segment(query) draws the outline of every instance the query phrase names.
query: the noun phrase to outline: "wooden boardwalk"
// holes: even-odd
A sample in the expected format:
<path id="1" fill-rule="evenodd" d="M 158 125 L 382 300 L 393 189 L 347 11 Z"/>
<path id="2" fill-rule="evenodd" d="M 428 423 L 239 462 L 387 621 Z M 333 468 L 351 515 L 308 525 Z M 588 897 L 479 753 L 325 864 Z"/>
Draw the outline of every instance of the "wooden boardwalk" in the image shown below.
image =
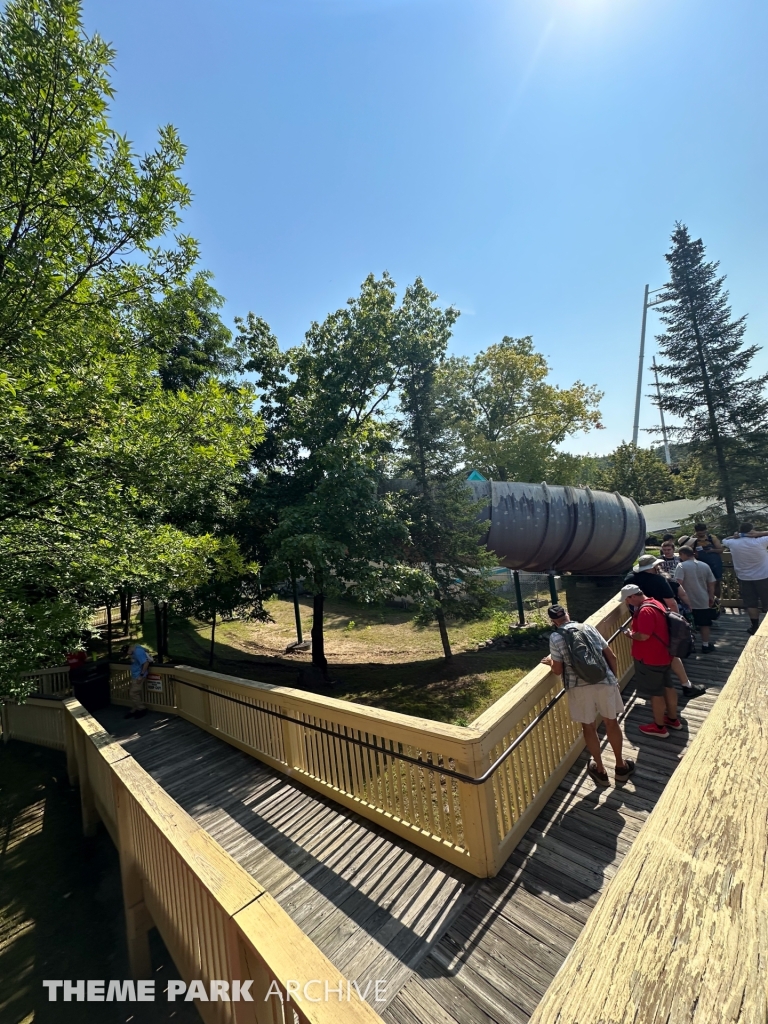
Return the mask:
<path id="1" fill-rule="evenodd" d="M 710 686 L 707 694 L 683 707 L 684 729 L 665 740 L 642 737 L 637 726 L 651 719 L 649 708 L 630 686 L 625 693 L 627 753 L 637 761 L 637 772 L 625 787 L 596 790 L 585 771 L 585 756 L 574 766 L 498 877 L 480 881 L 335 805 L 175 716 L 150 714 L 138 722 L 122 720 L 122 709 L 114 707 L 97 716 L 154 778 L 263 884 L 339 970 L 363 988 L 378 979 L 386 984 L 387 1003 L 375 1005 L 388 1024 L 498 1024 L 528 1020 L 585 923 L 606 882 L 610 880 L 714 702 L 746 642 L 747 617 L 728 612 L 713 630 L 716 652 L 687 659 L 690 679 Z M 608 750 L 606 763 L 612 776 L 612 756 Z"/>

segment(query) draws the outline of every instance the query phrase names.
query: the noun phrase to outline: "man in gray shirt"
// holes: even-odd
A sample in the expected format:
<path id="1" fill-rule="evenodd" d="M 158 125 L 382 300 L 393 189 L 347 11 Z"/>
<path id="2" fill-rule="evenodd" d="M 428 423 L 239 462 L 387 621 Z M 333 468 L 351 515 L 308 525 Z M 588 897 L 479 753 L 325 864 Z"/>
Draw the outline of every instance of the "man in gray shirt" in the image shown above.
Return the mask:
<path id="1" fill-rule="evenodd" d="M 684 546 L 679 549 L 680 564 L 675 571 L 675 579 L 681 583 L 689 598 L 694 622 L 701 635 L 702 643 L 702 653 L 709 653 L 714 650 L 714 644 L 710 642 L 710 629 L 714 614 L 713 610 L 716 579 L 711 567 L 703 561 L 698 561 L 692 548 L 688 546 Z"/>

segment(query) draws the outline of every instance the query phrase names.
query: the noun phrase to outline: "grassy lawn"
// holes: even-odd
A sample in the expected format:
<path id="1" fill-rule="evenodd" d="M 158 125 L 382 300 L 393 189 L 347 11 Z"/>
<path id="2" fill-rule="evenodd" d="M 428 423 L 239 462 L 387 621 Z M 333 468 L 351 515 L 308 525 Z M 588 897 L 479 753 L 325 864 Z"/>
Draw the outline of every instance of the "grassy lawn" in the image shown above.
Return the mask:
<path id="1" fill-rule="evenodd" d="M 349 602 L 326 602 L 326 651 L 334 684 L 322 691 L 335 697 L 441 721 L 466 725 L 512 687 L 539 661 L 545 650 L 476 650 L 479 643 L 503 631 L 510 616 L 500 616 L 470 624 L 456 624 L 448 629 L 454 654 L 451 663 L 445 661 L 436 627 L 421 628 L 414 624 L 412 611 L 386 607 L 367 607 Z M 214 669 L 225 673 L 279 685 L 296 686 L 299 669 L 311 660 L 308 652 L 284 652 L 296 638 L 293 602 L 275 598 L 266 603 L 272 623 L 224 622 L 217 624 Z M 171 620 L 169 644 L 173 661 L 207 668 L 211 624 L 176 618 Z M 136 629 L 149 648 L 156 651 L 154 618 L 148 611 L 143 630 L 136 624 Z M 300 598 L 303 634 L 308 640 L 311 626 L 311 598 Z"/>

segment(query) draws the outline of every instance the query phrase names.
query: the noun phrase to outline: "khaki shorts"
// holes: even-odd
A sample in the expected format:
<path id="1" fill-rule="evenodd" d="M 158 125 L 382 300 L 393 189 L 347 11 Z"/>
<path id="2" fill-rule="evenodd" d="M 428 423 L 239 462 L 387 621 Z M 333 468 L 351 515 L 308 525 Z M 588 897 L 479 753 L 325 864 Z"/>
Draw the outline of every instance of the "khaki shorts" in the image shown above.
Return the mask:
<path id="1" fill-rule="evenodd" d="M 572 721 L 584 724 L 593 724 L 598 714 L 604 719 L 616 719 L 623 710 L 624 705 L 617 685 L 602 682 L 597 684 L 581 685 L 568 689 L 567 698 L 570 714 Z"/>

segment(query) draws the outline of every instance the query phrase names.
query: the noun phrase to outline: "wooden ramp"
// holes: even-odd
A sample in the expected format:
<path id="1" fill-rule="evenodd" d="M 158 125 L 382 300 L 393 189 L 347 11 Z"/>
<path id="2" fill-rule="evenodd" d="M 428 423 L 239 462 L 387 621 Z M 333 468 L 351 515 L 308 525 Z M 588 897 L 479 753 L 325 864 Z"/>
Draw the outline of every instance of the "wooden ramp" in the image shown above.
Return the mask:
<path id="1" fill-rule="evenodd" d="M 683 707 L 684 729 L 665 740 L 641 737 L 637 726 L 650 720 L 650 710 L 630 686 L 625 692 L 627 751 L 638 763 L 637 772 L 625 787 L 596 790 L 585 772 L 585 756 L 575 765 L 497 878 L 480 881 L 322 798 L 181 719 L 151 713 L 138 722 L 122 720 L 122 709 L 113 707 L 96 715 L 146 770 L 266 888 L 338 969 L 364 989 L 379 979 L 386 1001 L 374 1005 L 389 1024 L 477 1024 L 527 1021 L 578 936 L 602 890 L 615 871 L 714 702 L 746 642 L 748 620 L 737 612 L 722 615 L 713 633 L 717 651 L 687 659 L 690 679 L 709 685 L 708 694 Z M 605 757 L 612 775 L 612 754 Z"/>

